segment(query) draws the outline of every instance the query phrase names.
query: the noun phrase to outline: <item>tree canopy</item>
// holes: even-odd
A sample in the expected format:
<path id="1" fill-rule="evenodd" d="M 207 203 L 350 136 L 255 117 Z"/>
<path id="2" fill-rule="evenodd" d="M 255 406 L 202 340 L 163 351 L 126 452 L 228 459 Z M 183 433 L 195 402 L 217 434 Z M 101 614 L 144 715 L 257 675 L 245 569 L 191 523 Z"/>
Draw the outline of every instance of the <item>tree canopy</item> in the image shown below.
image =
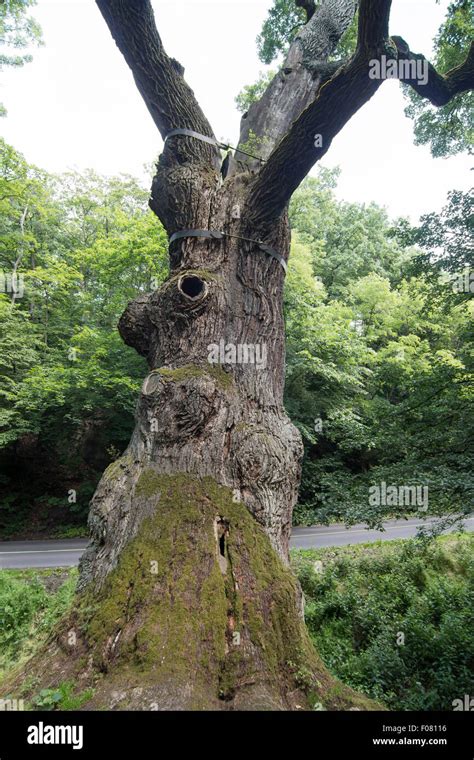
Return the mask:
<path id="1" fill-rule="evenodd" d="M 34 45 L 42 44 L 42 35 L 41 28 L 35 19 L 28 14 L 28 9 L 36 4 L 36 0 L 4 0 L 0 6 L 0 71 L 5 67 L 19 67 L 32 60 L 31 53 L 19 52 Z M 6 108 L 0 103 L 0 116 L 6 116 Z"/>

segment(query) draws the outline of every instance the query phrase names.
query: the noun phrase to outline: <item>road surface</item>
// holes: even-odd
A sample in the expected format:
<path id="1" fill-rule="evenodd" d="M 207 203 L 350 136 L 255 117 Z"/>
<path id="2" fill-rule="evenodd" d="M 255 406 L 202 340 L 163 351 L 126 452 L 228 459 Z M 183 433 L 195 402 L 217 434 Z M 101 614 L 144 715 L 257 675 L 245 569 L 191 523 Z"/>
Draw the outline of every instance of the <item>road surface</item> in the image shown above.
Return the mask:
<path id="1" fill-rule="evenodd" d="M 88 542 L 87 539 L 65 539 L 67 540 L 23 541 L 0 542 L 0 568 L 7 569 L 69 567 L 77 565 L 82 554 Z"/>
<path id="2" fill-rule="evenodd" d="M 304 549 L 337 546 L 378 541 L 385 541 L 412 537 L 416 535 L 419 526 L 424 525 L 428 526 L 434 524 L 433 520 L 423 521 L 419 519 L 411 519 L 407 520 L 389 520 L 384 523 L 385 531 L 368 530 L 363 524 L 355 525 L 348 529 L 339 524 L 324 526 L 317 526 L 305 528 L 293 528 L 290 546 L 296 549 Z M 474 517 L 464 520 L 465 529 L 470 532 L 474 532 Z"/>
<path id="3" fill-rule="evenodd" d="M 413 537 L 422 521 L 414 519 L 408 520 L 392 520 L 385 523 L 385 531 L 368 530 L 362 525 L 356 525 L 348 529 L 339 524 L 292 529 L 291 548 L 304 549 L 347 545 L 384 540 L 382 541 Z M 76 566 L 87 544 L 87 539 L 69 539 L 65 540 L 0 542 L 0 568 L 9 569 L 67 567 Z M 474 533 L 474 517 L 465 520 L 466 529 Z M 432 520 L 426 523 L 432 525 Z"/>

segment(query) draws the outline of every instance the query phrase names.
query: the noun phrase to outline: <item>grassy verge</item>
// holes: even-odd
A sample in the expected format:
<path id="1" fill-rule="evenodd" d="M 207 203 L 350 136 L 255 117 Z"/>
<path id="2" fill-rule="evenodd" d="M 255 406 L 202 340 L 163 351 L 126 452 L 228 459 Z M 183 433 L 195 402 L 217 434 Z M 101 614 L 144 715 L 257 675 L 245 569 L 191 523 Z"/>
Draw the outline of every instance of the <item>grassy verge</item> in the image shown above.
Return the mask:
<path id="1" fill-rule="evenodd" d="M 77 579 L 77 569 L 0 570 L 0 681 L 10 669 L 29 658 L 45 640 L 55 624 L 71 606 Z"/>
<path id="2" fill-rule="evenodd" d="M 425 545 L 410 540 L 293 552 L 293 563 L 305 593 L 306 603 L 305 617 L 312 638 L 327 667 L 345 683 L 358 689 L 395 710 L 453 710 L 452 701 L 474 692 L 474 536 L 465 534 L 440 538 Z"/>

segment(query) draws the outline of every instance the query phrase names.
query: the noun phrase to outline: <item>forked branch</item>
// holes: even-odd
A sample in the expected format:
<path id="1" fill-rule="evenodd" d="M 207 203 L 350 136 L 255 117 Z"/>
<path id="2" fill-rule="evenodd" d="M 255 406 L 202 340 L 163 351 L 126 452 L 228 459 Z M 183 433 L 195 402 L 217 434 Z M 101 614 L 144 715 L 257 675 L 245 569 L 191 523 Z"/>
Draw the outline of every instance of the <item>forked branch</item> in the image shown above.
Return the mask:
<path id="1" fill-rule="evenodd" d="M 466 61 L 443 76 L 422 56 L 411 52 L 402 38 L 388 36 L 391 0 L 361 0 L 359 10 L 358 44 L 356 52 L 352 59 L 338 70 L 319 90 L 315 99 L 294 123 L 289 131 L 272 153 L 256 179 L 249 205 L 255 223 L 265 230 L 279 217 L 296 189 L 316 162 L 327 152 L 333 139 L 362 105 L 369 100 L 384 80 L 384 75 L 372 77 L 372 64 L 382 61 L 383 56 L 396 66 L 398 79 L 409 84 L 420 94 L 436 106 L 445 105 L 457 94 L 474 89 L 474 44 L 472 44 Z M 402 61 L 411 61 L 415 64 L 424 64 L 425 77 L 414 76 L 411 68 L 400 65 Z"/>

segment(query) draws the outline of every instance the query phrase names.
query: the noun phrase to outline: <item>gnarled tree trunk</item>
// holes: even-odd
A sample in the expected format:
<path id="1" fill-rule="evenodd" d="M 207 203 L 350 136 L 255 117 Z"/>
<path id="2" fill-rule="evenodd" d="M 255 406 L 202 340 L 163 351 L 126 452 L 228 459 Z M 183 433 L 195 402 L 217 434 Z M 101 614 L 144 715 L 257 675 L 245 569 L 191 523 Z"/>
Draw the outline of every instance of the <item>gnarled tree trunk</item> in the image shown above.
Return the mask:
<path id="1" fill-rule="evenodd" d="M 144 702 L 173 707 L 228 707 L 283 708 L 306 702 L 297 692 L 294 674 L 312 660 L 301 618 L 301 598 L 287 567 L 292 510 L 297 497 L 302 449 L 301 438 L 283 410 L 284 339 L 282 311 L 283 268 L 279 262 L 236 237 L 217 240 L 186 238 L 174 244 L 170 276 L 160 290 L 131 304 L 119 323 L 123 339 L 147 356 L 150 372 L 144 381 L 137 411 L 137 425 L 127 452 L 105 474 L 93 499 L 90 518 L 93 540 L 82 561 L 80 585 L 83 593 L 104 599 L 95 613 L 94 630 L 100 618 L 101 666 L 113 665 L 125 655 L 138 661 L 143 655 L 157 672 Z M 177 208 L 182 229 L 216 229 L 236 236 L 259 239 L 259 230 L 245 225 L 249 185 L 246 175 L 236 175 L 222 185 L 219 174 L 192 169 L 172 169 L 173 182 L 164 161 L 159 166 L 153 202 L 155 209 Z M 285 214 L 276 225 L 272 245 L 287 258 L 289 237 Z M 122 596 L 110 619 L 103 616 L 111 595 Z M 176 178 L 177 172 L 186 172 L 185 181 Z"/>

